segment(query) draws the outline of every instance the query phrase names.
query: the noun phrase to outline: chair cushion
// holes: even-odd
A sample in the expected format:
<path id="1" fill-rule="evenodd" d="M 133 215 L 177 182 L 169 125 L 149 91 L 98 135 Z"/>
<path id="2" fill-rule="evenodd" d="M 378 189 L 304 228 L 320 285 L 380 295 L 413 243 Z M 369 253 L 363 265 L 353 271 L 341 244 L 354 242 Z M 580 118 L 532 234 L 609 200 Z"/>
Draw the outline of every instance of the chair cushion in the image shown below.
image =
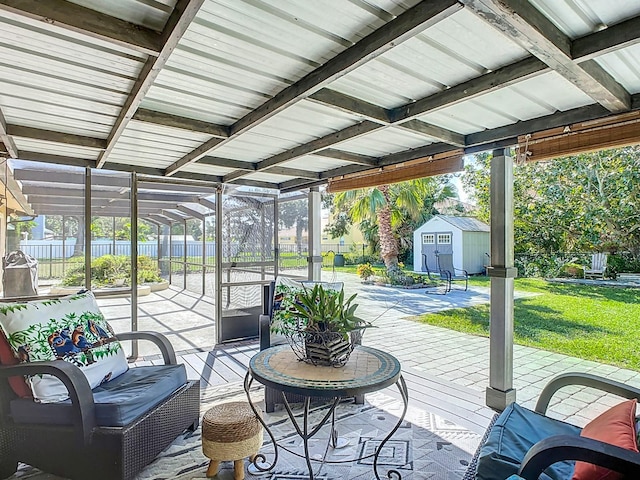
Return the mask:
<path id="1" fill-rule="evenodd" d="M 587 424 L 581 432 L 581 436 L 601 441 L 637 452 L 635 423 L 636 399 L 632 399 L 614 406 L 597 417 Z M 573 480 L 614 480 L 623 478 L 623 475 L 603 467 L 584 462 L 576 462 Z"/>
<path id="2" fill-rule="evenodd" d="M 21 362 L 19 359 L 15 357 L 14 352 L 0 328 L 0 364 L 5 365 L 15 365 Z M 8 377 L 9 384 L 17 396 L 23 398 L 32 398 L 31 388 L 27 385 L 23 376 Z"/>
<path id="3" fill-rule="evenodd" d="M 72 363 L 79 367 L 86 377 L 92 389 L 107 379 L 113 379 L 126 371 L 128 367 L 123 349 L 99 309 L 94 296 L 90 291 L 58 299 L 41 300 L 22 303 L 9 303 L 0 305 L 0 325 L 16 357 L 23 362 L 48 361 L 58 359 Z M 50 375 L 34 375 L 28 378 L 28 383 L 36 400 L 40 402 L 58 402 L 68 398 L 68 393 L 61 381 Z"/>
<path id="4" fill-rule="evenodd" d="M 187 382 L 185 365 L 162 365 L 160 366 L 143 366 L 132 368 L 115 379 L 104 383 L 93 390 L 97 424 L 101 426 L 123 426 L 130 423 L 163 401 Z M 40 404 L 26 399 L 15 399 L 10 404 L 11 415 L 16 423 L 41 424 L 72 424 L 71 414 L 72 410 L 70 399 L 57 403 Z"/>
<path id="5" fill-rule="evenodd" d="M 494 424 L 485 443 L 481 448 L 478 464 L 477 475 L 477 480 L 503 480 L 513 474 L 517 474 L 522 460 L 529 449 L 537 442 L 554 435 L 580 435 L 580 428 L 570 424 L 544 416 L 513 403 L 503 411 Z M 567 480 L 572 476 L 574 461 L 556 463 L 546 470 L 540 479 Z"/>

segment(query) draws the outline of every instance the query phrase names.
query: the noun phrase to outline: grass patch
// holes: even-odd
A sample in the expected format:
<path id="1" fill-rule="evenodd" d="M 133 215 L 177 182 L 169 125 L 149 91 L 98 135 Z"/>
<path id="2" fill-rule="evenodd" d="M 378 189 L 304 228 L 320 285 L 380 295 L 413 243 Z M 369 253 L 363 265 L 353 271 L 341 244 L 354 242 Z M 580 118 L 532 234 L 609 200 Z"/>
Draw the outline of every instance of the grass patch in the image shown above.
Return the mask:
<path id="1" fill-rule="evenodd" d="M 612 287 L 550 283 L 540 279 L 516 279 L 516 290 L 534 292 L 540 295 L 516 300 L 514 315 L 515 320 L 514 339 L 516 344 L 525 345 L 640 371 L 640 350 L 638 346 L 638 328 L 640 324 L 640 292 L 636 289 L 627 289 Z M 454 309 L 413 318 L 417 321 L 462 332 L 484 336 L 489 335 L 489 305 L 483 305 L 464 309 Z"/>

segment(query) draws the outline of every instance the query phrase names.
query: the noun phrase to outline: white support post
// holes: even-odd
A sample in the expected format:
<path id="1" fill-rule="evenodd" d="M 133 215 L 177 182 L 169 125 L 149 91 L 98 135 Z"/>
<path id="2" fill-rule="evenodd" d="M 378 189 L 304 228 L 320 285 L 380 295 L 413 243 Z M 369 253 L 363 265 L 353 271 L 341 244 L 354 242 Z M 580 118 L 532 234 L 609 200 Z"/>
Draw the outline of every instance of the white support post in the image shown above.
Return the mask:
<path id="1" fill-rule="evenodd" d="M 517 270 L 514 266 L 513 172 L 513 160 L 505 149 L 494 150 L 491 165 L 490 201 L 491 205 L 491 266 L 487 269 L 490 280 L 490 370 L 489 386 L 486 391 L 486 405 L 497 410 L 503 410 L 516 399 L 516 392 L 513 386 L 514 279 L 517 275 Z"/>
<path id="2" fill-rule="evenodd" d="M 308 249 L 309 253 L 308 262 L 308 280 L 321 281 L 321 275 L 322 260 L 321 251 L 321 196 L 318 187 L 312 187 L 309 192 L 308 197 Z"/>

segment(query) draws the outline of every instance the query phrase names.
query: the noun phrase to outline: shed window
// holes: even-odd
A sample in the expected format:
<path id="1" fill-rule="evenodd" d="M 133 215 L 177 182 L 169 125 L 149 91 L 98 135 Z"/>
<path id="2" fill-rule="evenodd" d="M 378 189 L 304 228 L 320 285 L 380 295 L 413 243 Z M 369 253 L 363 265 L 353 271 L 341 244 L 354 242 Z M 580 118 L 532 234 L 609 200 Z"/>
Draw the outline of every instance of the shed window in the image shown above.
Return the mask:
<path id="1" fill-rule="evenodd" d="M 422 234 L 422 243 L 425 244 L 435 244 L 435 235 L 433 234 Z"/>
<path id="2" fill-rule="evenodd" d="M 438 234 L 438 244 L 451 244 L 451 235 L 449 234 Z"/>

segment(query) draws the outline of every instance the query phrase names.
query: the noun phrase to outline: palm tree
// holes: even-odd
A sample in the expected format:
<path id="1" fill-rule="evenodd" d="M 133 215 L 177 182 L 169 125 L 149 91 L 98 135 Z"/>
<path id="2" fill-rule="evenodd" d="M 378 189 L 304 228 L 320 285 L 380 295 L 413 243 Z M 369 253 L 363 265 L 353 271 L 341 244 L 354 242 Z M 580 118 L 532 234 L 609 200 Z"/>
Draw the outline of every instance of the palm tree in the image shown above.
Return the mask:
<path id="1" fill-rule="evenodd" d="M 377 224 L 380 252 L 388 274 L 389 278 L 397 278 L 403 275 L 398 265 L 398 240 L 394 233 L 408 218 L 417 221 L 424 221 L 433 215 L 433 205 L 436 201 L 450 197 L 458 197 L 455 188 L 448 181 L 447 177 L 440 179 L 429 177 L 393 184 L 388 184 L 370 188 L 347 191 L 336 194 L 334 201 L 336 208 L 347 210 L 352 220 L 359 223 L 366 222 Z"/>

